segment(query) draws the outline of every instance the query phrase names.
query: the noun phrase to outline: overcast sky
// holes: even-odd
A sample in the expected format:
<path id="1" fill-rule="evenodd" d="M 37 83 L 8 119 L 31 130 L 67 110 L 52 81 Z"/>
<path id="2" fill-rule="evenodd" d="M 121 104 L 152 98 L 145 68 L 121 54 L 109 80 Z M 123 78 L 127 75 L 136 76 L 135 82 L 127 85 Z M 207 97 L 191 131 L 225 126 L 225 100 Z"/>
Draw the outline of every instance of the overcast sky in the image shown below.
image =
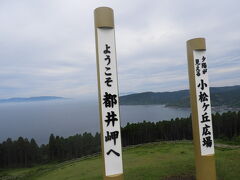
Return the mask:
<path id="1" fill-rule="evenodd" d="M 97 96 L 97 89 L 95 43 L 93 11 L 96 7 L 105 6 L 113 8 L 115 15 L 117 56 L 118 60 L 119 80 L 120 93 L 151 91 L 172 91 L 189 88 L 188 81 L 186 51 L 186 41 L 193 38 L 200 37 L 206 37 L 210 86 L 217 86 L 240 85 L 240 0 L 203 0 L 199 1 L 187 0 L 133 0 L 129 1 L 115 0 L 0 0 L 0 98 L 49 95 L 80 98 L 92 96 Z"/>

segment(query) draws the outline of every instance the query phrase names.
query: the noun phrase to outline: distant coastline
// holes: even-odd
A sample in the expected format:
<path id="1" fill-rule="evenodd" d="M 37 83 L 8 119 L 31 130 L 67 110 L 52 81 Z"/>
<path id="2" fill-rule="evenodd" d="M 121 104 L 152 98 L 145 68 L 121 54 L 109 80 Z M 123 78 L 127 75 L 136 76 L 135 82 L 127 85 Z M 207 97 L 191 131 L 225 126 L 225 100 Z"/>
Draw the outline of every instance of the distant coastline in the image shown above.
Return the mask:
<path id="1" fill-rule="evenodd" d="M 64 97 L 52 96 L 38 96 L 36 97 L 28 97 L 24 98 L 18 97 L 3 99 L 0 99 L 0 103 L 12 103 L 27 102 L 45 101 L 60 100 L 66 99 Z"/>
<path id="2" fill-rule="evenodd" d="M 120 98 L 120 104 L 123 105 L 164 105 L 168 107 L 183 108 L 190 108 L 190 103 L 189 90 L 178 90 L 180 91 L 166 92 L 148 92 L 136 93 L 128 95 L 122 96 Z M 232 108 L 236 109 L 240 108 L 240 85 L 235 85 L 237 86 L 215 87 L 210 87 L 210 95 L 212 107 L 225 108 L 231 109 Z"/>

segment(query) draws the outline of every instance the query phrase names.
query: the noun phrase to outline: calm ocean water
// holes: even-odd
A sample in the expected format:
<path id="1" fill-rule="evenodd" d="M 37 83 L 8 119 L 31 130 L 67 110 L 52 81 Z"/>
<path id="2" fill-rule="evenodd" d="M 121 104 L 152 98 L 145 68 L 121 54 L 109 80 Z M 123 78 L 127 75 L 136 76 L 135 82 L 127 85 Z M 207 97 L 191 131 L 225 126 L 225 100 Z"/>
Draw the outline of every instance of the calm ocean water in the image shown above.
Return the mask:
<path id="1" fill-rule="evenodd" d="M 99 129 L 99 124 L 98 103 L 94 102 L 88 103 L 75 100 L 65 100 L 63 101 L 54 101 L 23 103 L 10 103 L 0 104 L 0 141 L 6 140 L 8 137 L 15 139 L 20 136 L 29 138 L 33 138 L 40 144 L 48 142 L 49 135 L 53 133 L 57 135 L 65 137 L 80 133 L 89 132 L 96 133 Z M 171 118 L 182 117 L 188 117 L 190 114 L 190 110 L 179 108 L 180 109 L 165 107 L 162 105 L 137 105 L 132 106 L 120 106 L 121 122 L 122 126 L 125 126 L 129 122 L 142 122 L 143 120 L 156 122 L 163 120 L 170 120 Z"/>

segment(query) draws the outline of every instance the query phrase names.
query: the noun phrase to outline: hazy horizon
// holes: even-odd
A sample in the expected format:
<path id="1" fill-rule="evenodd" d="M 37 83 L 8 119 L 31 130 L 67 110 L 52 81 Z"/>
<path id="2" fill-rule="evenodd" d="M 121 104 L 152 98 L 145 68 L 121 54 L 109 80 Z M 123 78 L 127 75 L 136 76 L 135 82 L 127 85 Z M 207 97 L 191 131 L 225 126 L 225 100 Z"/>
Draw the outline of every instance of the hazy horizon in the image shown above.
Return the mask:
<path id="1" fill-rule="evenodd" d="M 90 101 L 97 101 L 98 99 L 98 97 L 96 93 L 95 96 L 87 97 L 83 98 L 85 97 L 71 97 L 63 96 L 47 95 L 30 96 L 18 97 L 12 97 L 0 98 L 0 100 L 6 99 L 17 98 L 26 98 L 43 97 L 58 97 L 67 99 L 71 100 L 75 100 L 86 101 L 92 100 Z M 155 92 L 153 93 L 161 92 L 159 93 L 168 92 L 174 92 L 178 91 L 189 90 L 188 88 L 186 89 L 177 90 L 167 91 L 153 91 L 149 90 L 140 92 L 125 92 L 121 93 L 121 91 L 119 95 L 122 96 L 133 94 L 149 92 Z M 240 84 L 235 84 L 237 85 L 226 86 L 228 85 L 224 86 L 209 86 L 212 88 L 225 87 L 229 87 L 240 86 Z M 45 100 L 48 101 L 52 101 L 50 100 Z M 8 103 L 7 101 L 6 103 Z"/>

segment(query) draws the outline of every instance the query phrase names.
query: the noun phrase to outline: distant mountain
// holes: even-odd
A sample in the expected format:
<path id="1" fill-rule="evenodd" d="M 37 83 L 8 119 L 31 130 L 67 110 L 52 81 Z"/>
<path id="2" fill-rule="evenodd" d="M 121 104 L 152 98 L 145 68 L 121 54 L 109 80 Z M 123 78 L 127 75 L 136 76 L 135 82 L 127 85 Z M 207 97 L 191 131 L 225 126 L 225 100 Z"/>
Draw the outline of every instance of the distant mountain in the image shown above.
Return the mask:
<path id="1" fill-rule="evenodd" d="M 124 96 L 134 94 L 137 92 L 125 92 L 121 93 L 120 91 L 120 96 Z"/>
<path id="2" fill-rule="evenodd" d="M 179 90 L 181 91 L 167 92 L 147 92 L 139 93 L 123 96 L 120 97 L 120 104 L 125 105 L 142 105 L 159 104 L 163 104 L 167 106 L 188 107 L 190 107 L 190 105 L 189 90 Z M 219 106 L 236 107 L 240 107 L 240 85 L 236 85 L 238 86 L 218 87 L 212 87 L 210 88 L 210 92 L 211 102 L 212 106 Z"/>
<path id="3" fill-rule="evenodd" d="M 0 99 L 0 103 L 7 103 L 16 102 L 14 103 L 19 102 L 29 102 L 42 101 L 46 101 L 57 100 L 64 99 L 63 97 L 51 96 L 38 96 L 40 97 L 36 97 L 20 98 L 19 97 L 4 99 Z"/>

